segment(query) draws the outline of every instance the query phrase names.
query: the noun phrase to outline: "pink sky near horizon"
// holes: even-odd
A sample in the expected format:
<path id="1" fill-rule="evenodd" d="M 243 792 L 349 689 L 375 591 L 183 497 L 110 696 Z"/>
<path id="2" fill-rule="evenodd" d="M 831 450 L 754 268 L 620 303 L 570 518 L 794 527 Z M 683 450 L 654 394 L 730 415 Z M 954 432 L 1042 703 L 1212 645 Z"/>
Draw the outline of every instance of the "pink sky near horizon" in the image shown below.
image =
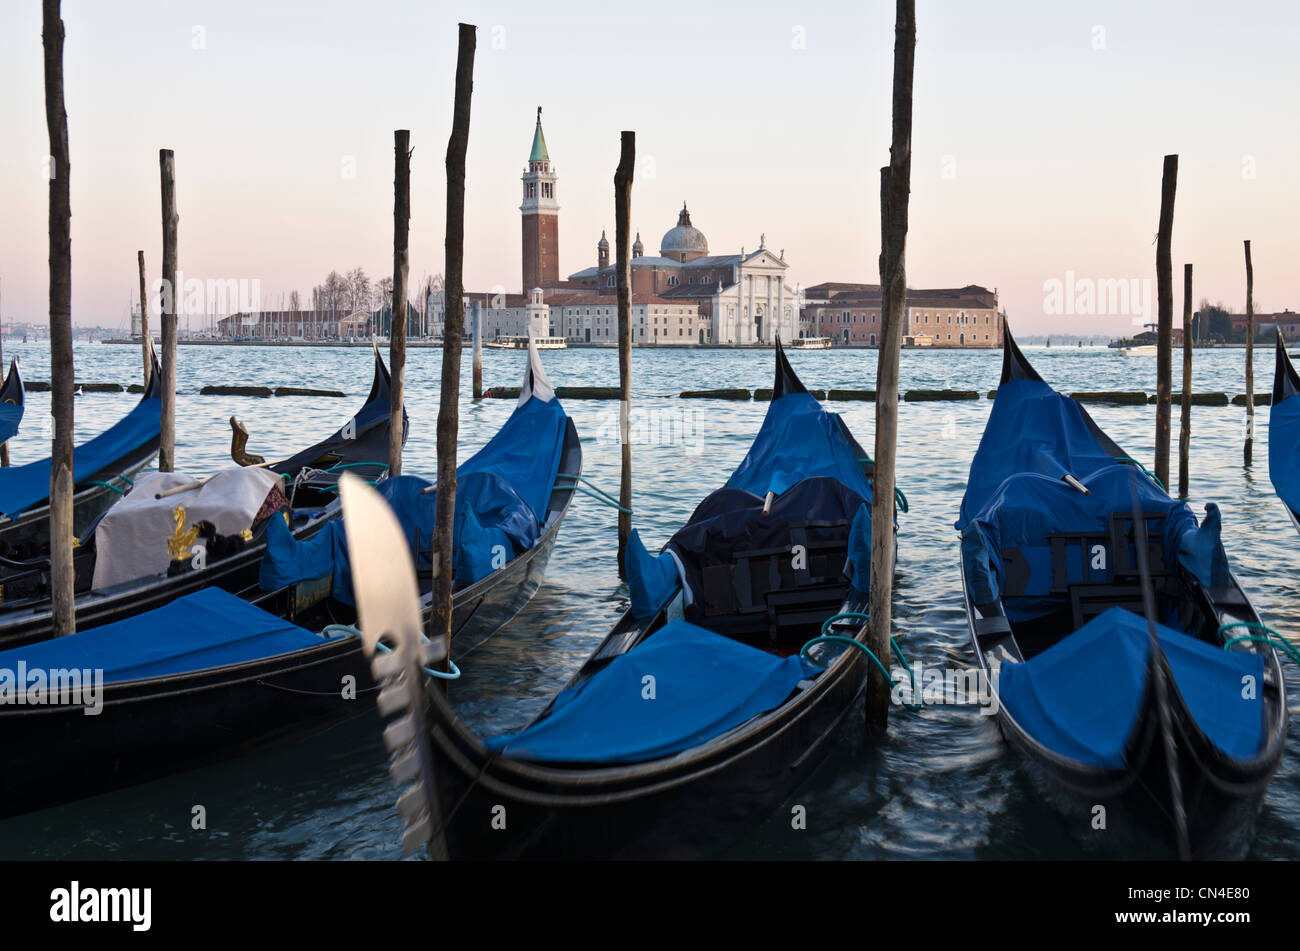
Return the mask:
<path id="1" fill-rule="evenodd" d="M 392 130 L 409 127 L 414 148 L 410 265 L 412 284 L 443 269 L 445 173 L 458 19 L 479 25 L 467 190 L 466 287 L 520 290 L 519 182 L 538 104 L 559 178 L 561 274 L 590 266 L 602 227 L 613 237 L 612 179 L 622 129 L 636 129 L 638 156 L 632 222 L 652 254 L 685 200 L 715 254 L 767 245 L 785 251 L 791 282 L 877 281 L 879 167 L 888 161 L 894 5 L 735 3 L 623 11 L 591 3 L 425 5 L 376 0 L 368 4 L 174 0 L 111 4 L 64 0 L 73 205 L 73 317 L 78 324 L 124 325 L 136 289 L 135 250 L 143 247 L 152 279 L 160 258 L 158 148 L 176 150 L 181 268 L 186 277 L 259 280 L 266 309 L 297 288 L 305 301 L 328 271 L 363 266 L 374 280 L 392 272 Z M 1300 139 L 1292 53 L 1300 34 L 1300 8 L 1279 2 L 1173 3 L 975 4 L 919 0 L 908 275 L 912 287 L 981 284 L 999 289 L 1004 307 L 1021 333 L 1124 333 L 1132 317 L 1044 316 L 1044 281 L 1090 279 L 1153 280 L 1162 155 L 1181 154 L 1174 237 L 1175 313 L 1181 314 L 1182 263 L 1196 265 L 1195 296 L 1244 307 L 1243 237 L 1252 239 L 1257 307 L 1264 311 L 1299 308 Z M 0 304 L 4 320 L 45 320 L 47 287 L 45 131 L 39 2 L 8 2 L 0 14 L 0 77 L 7 148 L 0 149 Z"/>

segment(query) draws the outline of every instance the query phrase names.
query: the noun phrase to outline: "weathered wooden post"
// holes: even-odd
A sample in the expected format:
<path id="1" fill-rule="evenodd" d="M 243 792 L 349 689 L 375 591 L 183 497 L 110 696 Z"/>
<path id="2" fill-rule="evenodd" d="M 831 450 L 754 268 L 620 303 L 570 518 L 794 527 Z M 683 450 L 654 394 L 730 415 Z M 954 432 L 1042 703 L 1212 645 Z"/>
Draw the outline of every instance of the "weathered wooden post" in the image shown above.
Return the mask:
<path id="1" fill-rule="evenodd" d="M 470 119 L 473 67 L 476 42 L 476 27 L 462 23 L 459 30 L 452 130 L 446 152 L 447 198 L 445 241 L 446 306 L 444 313 L 444 341 L 439 414 L 437 425 L 437 487 L 434 542 L 436 556 L 430 639 L 442 638 L 446 647 L 444 669 L 450 671 L 451 647 L 453 549 L 458 423 L 458 404 L 464 316 L 463 283 L 465 172 Z"/>
<path id="2" fill-rule="evenodd" d="M 1253 268 L 1251 254 L 1250 241 L 1245 239 L 1244 243 L 1247 283 L 1246 306 L 1247 314 L 1246 337 L 1246 364 L 1245 369 L 1247 428 L 1244 449 L 1244 466 L 1252 466 L 1254 428 L 1255 422 L 1253 349 L 1255 333 L 1255 323 L 1253 303 Z"/>
<path id="3" fill-rule="evenodd" d="M 481 329 L 482 325 L 481 302 L 477 299 L 471 302 L 471 312 L 473 343 L 473 399 L 477 401 L 483 399 L 482 374 L 482 336 Z"/>
<path id="4" fill-rule="evenodd" d="M 75 634 L 73 488 L 74 375 L 71 321 L 70 170 L 68 130 L 63 87 L 63 53 L 65 32 L 61 18 L 61 0 L 43 0 L 43 29 L 45 104 L 50 152 L 48 197 L 49 263 L 49 311 L 51 358 L 51 409 L 54 425 L 51 461 L 50 506 L 51 572 L 53 626 L 56 637 Z"/>
<path id="5" fill-rule="evenodd" d="M 408 257 L 410 206 L 410 130 L 395 130 L 395 154 L 394 249 L 392 301 L 392 323 L 390 331 L 390 373 L 391 377 L 389 443 L 389 477 L 401 475 L 403 441 L 404 377 L 406 354 Z"/>
<path id="6" fill-rule="evenodd" d="M 145 387 L 149 385 L 152 369 L 152 362 L 150 356 L 150 331 L 148 321 L 148 300 L 144 251 L 137 250 L 141 314 L 141 336 L 143 367 L 143 379 Z"/>
<path id="7" fill-rule="evenodd" d="M 160 149 L 160 160 L 163 240 L 162 263 L 163 295 L 161 312 L 162 378 L 161 432 L 158 467 L 160 472 L 173 472 L 175 465 L 175 420 L 177 341 L 177 317 L 180 289 L 176 287 L 178 214 L 175 199 L 174 152 L 168 149 Z"/>
<path id="8" fill-rule="evenodd" d="M 630 428 L 630 358 L 631 336 L 630 301 L 630 211 L 635 159 L 635 131 L 622 131 L 620 157 L 614 178 L 616 231 L 615 251 L 620 389 L 621 472 L 618 523 L 618 565 L 620 578 L 625 576 L 624 559 L 627 541 L 631 531 L 632 487 Z"/>
<path id="9" fill-rule="evenodd" d="M 1183 374 L 1180 423 L 1179 462 L 1179 497 L 1185 499 L 1189 494 L 1189 467 L 1191 428 L 1191 407 L 1193 391 L 1193 316 L 1192 311 L 1193 265 L 1187 262 L 1184 269 L 1183 348 Z"/>
<path id="10" fill-rule="evenodd" d="M 882 292 L 881 339 L 878 355 L 874 475 L 872 508 L 871 569 L 867 645 L 885 666 L 889 666 L 894 555 L 895 467 L 899 393 L 899 366 L 906 301 L 905 252 L 909 207 L 915 30 L 915 0 L 896 0 L 892 119 L 892 140 L 889 166 L 881 169 L 881 249 L 879 265 Z M 870 664 L 866 706 L 867 726 L 872 733 L 882 735 L 887 725 L 891 686 L 875 666 Z"/>
<path id="11" fill-rule="evenodd" d="M 1158 314 L 1157 335 L 1157 394 L 1155 453 L 1155 476 L 1165 487 L 1169 486 L 1171 427 L 1172 339 L 1173 304 L 1171 247 L 1178 164 L 1178 155 L 1165 155 L 1164 160 L 1156 262 Z"/>

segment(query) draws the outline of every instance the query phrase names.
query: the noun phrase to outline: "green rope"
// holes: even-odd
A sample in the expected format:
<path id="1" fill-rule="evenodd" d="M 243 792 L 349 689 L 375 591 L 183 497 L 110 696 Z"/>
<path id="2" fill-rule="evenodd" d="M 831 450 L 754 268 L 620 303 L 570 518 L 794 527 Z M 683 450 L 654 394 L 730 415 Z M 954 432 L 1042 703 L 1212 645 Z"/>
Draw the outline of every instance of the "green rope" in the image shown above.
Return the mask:
<path id="1" fill-rule="evenodd" d="M 1161 480 L 1152 473 L 1139 461 L 1130 457 L 1115 457 L 1116 462 L 1129 462 L 1136 466 L 1155 482 L 1163 491 L 1168 492 L 1167 488 Z"/>
<path id="2" fill-rule="evenodd" d="M 331 624 L 322 629 L 322 634 L 327 635 L 342 634 L 356 637 L 360 639 L 362 635 L 360 630 L 354 626 L 341 624 Z M 452 680 L 460 678 L 461 672 L 454 662 L 448 657 L 448 664 L 451 669 L 450 672 L 437 671 L 430 668 L 423 668 L 424 672 L 430 676 L 441 679 Z M 381 641 L 376 643 L 376 647 L 382 652 L 391 654 L 391 648 Z M 428 644 L 428 638 L 422 634 L 423 641 Z"/>
<path id="3" fill-rule="evenodd" d="M 92 480 L 85 484 L 91 486 L 101 486 L 116 492 L 120 495 L 125 496 L 126 490 L 105 481 Z"/>
<path id="4" fill-rule="evenodd" d="M 620 503 L 609 494 L 584 477 L 568 473 L 560 473 L 556 478 L 571 479 L 576 480 L 572 483 L 562 487 L 570 488 L 605 504 L 625 514 L 633 514 L 632 510 L 622 507 Z"/>
<path id="5" fill-rule="evenodd" d="M 355 462 L 353 463 L 339 464 L 320 471 L 326 473 L 355 468 L 377 466 L 381 467 L 384 471 L 388 469 L 388 464 L 380 462 Z"/>
<path id="6" fill-rule="evenodd" d="M 837 635 L 827 635 L 826 631 L 838 620 L 849 619 L 869 620 L 869 615 L 862 612 L 842 612 L 833 615 L 824 622 L 821 629 L 821 635 L 808 641 L 800 650 L 800 657 L 806 659 L 805 654 L 810 647 L 818 643 L 842 643 L 857 649 L 866 655 L 880 671 L 889 684 L 892 691 L 897 685 L 890 672 L 869 648 L 853 638 Z M 912 696 L 917 697 L 915 674 L 896 641 L 891 636 L 890 641 L 892 650 L 907 671 L 910 679 Z M 903 705 L 912 712 L 918 712 L 923 705 L 914 700 Z M 813 666 L 820 666 L 809 660 Z"/>
<path id="7" fill-rule="evenodd" d="M 899 510 L 904 514 L 908 513 L 909 509 L 909 504 L 907 499 L 900 487 L 896 485 L 894 490 L 896 503 Z M 870 457 L 862 457 L 857 460 L 860 464 L 865 463 L 874 464 Z M 869 484 L 873 484 L 874 480 L 868 480 Z"/>
<path id="8" fill-rule="evenodd" d="M 1234 628 L 1244 628 L 1266 632 L 1262 634 L 1248 634 L 1235 636 L 1227 640 L 1224 645 L 1224 650 L 1230 650 L 1235 644 L 1245 642 L 1263 643 L 1280 651 L 1300 667 L 1300 649 L 1282 638 L 1278 632 L 1267 626 L 1256 622 L 1241 621 L 1221 625 L 1218 632 L 1221 637 L 1227 630 Z"/>

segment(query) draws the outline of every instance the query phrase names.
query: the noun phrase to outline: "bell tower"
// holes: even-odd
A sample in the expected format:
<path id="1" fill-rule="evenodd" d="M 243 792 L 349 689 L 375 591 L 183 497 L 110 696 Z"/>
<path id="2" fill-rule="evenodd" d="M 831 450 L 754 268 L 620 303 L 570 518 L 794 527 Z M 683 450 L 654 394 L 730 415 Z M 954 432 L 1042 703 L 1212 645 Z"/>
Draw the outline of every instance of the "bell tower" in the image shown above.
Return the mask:
<path id="1" fill-rule="evenodd" d="M 558 204 L 556 198 L 557 177 L 551 163 L 544 138 L 541 121 L 541 109 L 539 105 L 532 147 L 526 170 L 522 176 L 522 267 L 523 293 L 527 294 L 535 287 L 559 280 L 559 265 Z"/>

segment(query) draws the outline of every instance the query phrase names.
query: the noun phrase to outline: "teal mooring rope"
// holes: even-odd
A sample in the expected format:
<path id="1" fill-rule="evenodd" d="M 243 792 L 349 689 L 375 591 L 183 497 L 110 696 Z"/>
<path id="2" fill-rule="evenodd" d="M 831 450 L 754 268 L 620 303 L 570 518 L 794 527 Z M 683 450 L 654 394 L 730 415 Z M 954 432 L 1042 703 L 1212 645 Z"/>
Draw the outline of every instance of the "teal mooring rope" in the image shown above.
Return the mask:
<path id="1" fill-rule="evenodd" d="M 461 678 L 461 671 L 449 657 L 448 664 L 451 669 L 450 672 L 437 671 L 427 667 L 423 669 L 426 674 L 435 678 L 447 680 L 453 680 Z M 326 625 L 322 633 L 329 634 L 341 634 L 361 638 L 361 631 L 354 626 L 341 624 Z M 381 641 L 376 644 L 377 648 L 384 653 L 391 653 L 391 648 Z M 428 644 L 428 638 L 422 634 L 423 641 Z"/>
<path id="2" fill-rule="evenodd" d="M 808 641 L 800 650 L 800 657 L 806 659 L 805 654 L 810 647 L 818 643 L 841 643 L 855 648 L 866 655 L 880 671 L 890 685 L 892 691 L 897 685 L 890 672 L 870 649 L 855 639 L 839 635 L 829 635 L 825 633 L 837 620 L 852 619 L 869 620 L 869 615 L 862 612 L 843 612 L 833 615 L 824 622 L 821 629 L 821 635 Z M 892 650 L 907 671 L 910 679 L 913 699 L 917 697 L 915 674 L 896 641 L 891 636 L 890 641 Z M 912 712 L 920 711 L 922 704 L 914 699 L 903 705 Z"/>
<path id="3" fill-rule="evenodd" d="M 1220 636 L 1229 629 L 1238 628 L 1243 628 L 1265 632 L 1264 634 L 1247 634 L 1235 636 L 1227 640 L 1224 645 L 1224 650 L 1229 650 L 1237 643 L 1249 642 L 1266 644 L 1280 651 L 1294 663 L 1300 666 L 1300 649 L 1283 639 L 1278 632 L 1267 626 L 1256 622 L 1241 621 L 1220 625 L 1219 632 Z"/>

